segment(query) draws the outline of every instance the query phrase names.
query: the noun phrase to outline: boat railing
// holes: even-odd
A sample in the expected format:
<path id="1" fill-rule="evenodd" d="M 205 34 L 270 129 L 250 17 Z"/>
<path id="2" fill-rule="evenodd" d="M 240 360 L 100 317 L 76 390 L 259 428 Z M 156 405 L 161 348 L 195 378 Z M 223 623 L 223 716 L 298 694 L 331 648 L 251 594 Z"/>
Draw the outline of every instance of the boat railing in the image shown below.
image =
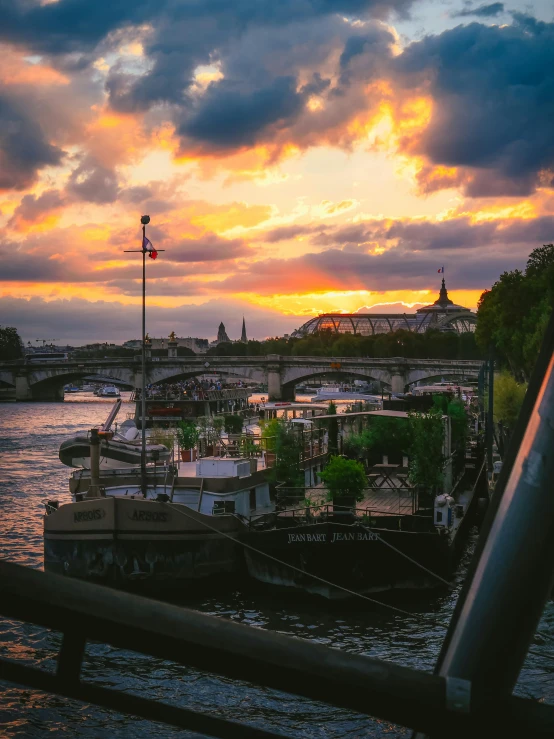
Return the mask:
<path id="1" fill-rule="evenodd" d="M 361 524 L 376 528 L 401 530 L 406 528 L 417 529 L 420 523 L 426 530 L 433 518 L 432 514 L 414 513 L 410 511 L 383 509 L 373 506 L 364 507 L 345 505 L 329 502 L 303 506 L 290 507 L 259 516 L 254 516 L 249 519 L 249 528 L 256 530 L 261 530 L 277 526 L 278 521 L 294 526 L 325 523 L 327 521 L 340 521 L 354 525 Z M 406 516 L 415 521 L 413 526 L 402 526 L 398 519 Z"/>
<path id="2" fill-rule="evenodd" d="M 280 485 L 276 489 L 276 511 L 285 515 L 292 511 L 304 511 L 326 505 L 330 505 L 336 510 L 342 507 L 355 512 L 355 515 L 417 516 L 419 508 L 419 500 L 417 488 L 409 486 L 405 487 L 390 487 L 382 488 L 366 487 L 363 492 L 364 498 L 358 506 L 341 506 L 340 503 L 334 504 L 326 500 L 327 490 L 323 487 L 291 487 Z"/>

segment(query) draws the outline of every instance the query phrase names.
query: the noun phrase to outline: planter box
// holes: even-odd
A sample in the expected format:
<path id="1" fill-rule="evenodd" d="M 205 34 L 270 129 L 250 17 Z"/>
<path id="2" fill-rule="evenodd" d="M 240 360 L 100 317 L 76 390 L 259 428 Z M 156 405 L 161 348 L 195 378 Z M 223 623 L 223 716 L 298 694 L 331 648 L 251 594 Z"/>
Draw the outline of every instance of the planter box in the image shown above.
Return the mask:
<path id="1" fill-rule="evenodd" d="M 197 457 L 197 451 L 195 448 L 191 449 L 181 449 L 181 458 L 183 462 L 191 462 L 196 461 Z"/>

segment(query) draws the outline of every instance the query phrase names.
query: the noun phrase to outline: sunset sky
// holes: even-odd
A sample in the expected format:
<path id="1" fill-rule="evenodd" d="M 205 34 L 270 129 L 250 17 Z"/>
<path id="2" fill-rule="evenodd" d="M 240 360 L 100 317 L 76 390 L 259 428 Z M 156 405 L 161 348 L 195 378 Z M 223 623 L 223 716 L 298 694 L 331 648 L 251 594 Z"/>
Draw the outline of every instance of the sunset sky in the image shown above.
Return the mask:
<path id="1" fill-rule="evenodd" d="M 213 338 L 222 319 L 231 338 L 239 338 L 243 314 L 250 338 L 288 333 L 314 315 L 325 311 L 408 310 L 436 299 L 443 264 L 451 297 L 470 308 L 503 271 L 523 266 L 531 249 L 554 240 L 554 11 L 552 1 L 474 3 L 457 0 L 115 0 L 94 3 L 89 0 L 0 0 L 0 222 L 0 324 L 17 326 L 25 341 L 43 338 L 57 342 L 121 341 L 140 336 L 140 255 L 122 253 L 140 246 L 140 214 L 152 216 L 146 233 L 162 254 L 148 265 L 148 333 Z"/>

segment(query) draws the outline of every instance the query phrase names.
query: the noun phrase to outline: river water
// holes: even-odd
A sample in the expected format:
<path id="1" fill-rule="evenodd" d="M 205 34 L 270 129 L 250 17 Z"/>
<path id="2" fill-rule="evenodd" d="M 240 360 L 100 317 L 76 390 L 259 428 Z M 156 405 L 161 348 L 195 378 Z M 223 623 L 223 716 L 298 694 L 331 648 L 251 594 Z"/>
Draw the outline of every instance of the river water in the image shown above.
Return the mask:
<path id="1" fill-rule="evenodd" d="M 196 595 L 183 602 L 187 607 L 244 624 L 313 641 L 342 650 L 370 656 L 431 672 L 441 644 L 445 628 L 435 622 L 448 623 L 476 537 L 473 533 L 451 590 L 395 597 L 394 605 L 409 612 L 405 615 L 361 601 L 334 603 L 294 593 L 259 591 L 251 586 L 210 595 Z M 411 731 L 388 723 L 268 689 L 262 689 L 201 673 L 193 669 L 103 645 L 88 645 L 83 677 L 103 685 L 258 726 L 291 736 L 315 739 L 346 737 L 409 737 Z M 53 497 L 69 503 L 68 481 L 69 471 L 58 460 L 58 447 L 66 437 L 104 421 L 112 401 L 95 398 L 92 394 L 75 394 L 63 403 L 0 404 L 0 557 L 42 570 L 42 532 L 43 500 Z M 174 737 L 175 729 L 26 689 L 0 683 L 0 737 Z M 58 633 L 0 617 L 0 655 L 53 671 L 61 639 Z M 554 605 L 548 604 L 532 648 L 537 654 L 528 655 L 517 688 L 519 695 L 554 703 Z M 124 403 L 120 416 L 122 420 L 133 407 Z"/>

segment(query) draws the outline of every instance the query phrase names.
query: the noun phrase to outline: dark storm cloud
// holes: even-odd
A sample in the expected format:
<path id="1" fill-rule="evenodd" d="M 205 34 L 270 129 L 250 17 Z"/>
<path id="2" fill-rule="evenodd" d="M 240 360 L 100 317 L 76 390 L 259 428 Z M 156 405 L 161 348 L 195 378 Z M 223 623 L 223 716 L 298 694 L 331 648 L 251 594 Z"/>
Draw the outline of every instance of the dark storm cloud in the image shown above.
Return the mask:
<path id="1" fill-rule="evenodd" d="M 266 87 L 244 95 L 234 84 L 225 80 L 211 85 L 203 99 L 200 110 L 182 124 L 179 130 L 179 134 L 211 144 L 216 148 L 231 148 L 255 144 L 263 130 L 271 126 L 288 127 L 299 115 L 306 99 L 306 93 L 296 91 L 296 80 L 292 77 L 278 77 Z"/>
<path id="2" fill-rule="evenodd" d="M 71 174 L 66 187 L 67 191 L 81 200 L 101 204 L 112 203 L 118 198 L 119 188 L 117 175 L 113 170 L 103 166 L 89 159 L 85 159 Z"/>
<path id="3" fill-rule="evenodd" d="M 499 2 L 479 6 L 475 8 L 467 7 L 460 11 L 453 13 L 450 17 L 467 17 L 472 16 L 484 18 L 495 17 L 504 12 L 504 3 Z"/>
<path id="4" fill-rule="evenodd" d="M 554 168 L 554 23 L 541 23 L 525 16 L 516 16 L 513 26 L 487 26 L 476 23 L 452 29 L 410 45 L 392 64 L 394 78 L 405 87 L 420 86 L 433 98 L 432 118 L 415 146 L 412 141 L 411 150 L 424 155 L 434 164 L 469 168 L 468 194 L 474 196 L 528 194 L 536 187 L 541 170 Z"/>
<path id="5" fill-rule="evenodd" d="M 33 184 L 35 180 L 39 169 L 45 166 L 61 164 L 63 152 L 48 142 L 38 122 L 34 120 L 28 115 L 22 102 L 12 99 L 5 95 L 0 94 L 0 189 L 23 189 Z"/>
<path id="6" fill-rule="evenodd" d="M 59 0 L 53 3 L 41 4 L 24 0 L 0 0 L 0 12 L 2 19 L 0 26 L 0 38 L 5 41 L 24 44 L 41 53 L 60 54 L 80 53 L 92 49 L 109 33 L 123 26 L 143 22 L 159 13 L 161 4 L 155 0 L 137 0 L 130 2 L 123 0 L 115 0 L 103 3 L 95 3 L 88 0 Z"/>
<path id="7" fill-rule="evenodd" d="M 0 0 L 1 25 L 0 38 L 28 45 L 41 53 L 64 54 L 92 49 L 110 33 L 118 29 L 150 21 L 156 26 L 161 18 L 168 26 L 183 24 L 198 30 L 198 24 L 209 21 L 218 28 L 221 37 L 233 30 L 251 25 L 277 25 L 292 21 L 332 14 L 351 15 L 371 15 L 382 19 L 395 12 L 404 16 L 411 4 L 411 0 L 309 0 L 305 3 L 294 0 L 234 0 L 187 0 L 181 3 L 170 0 L 113 0 L 109 2 L 93 3 L 88 0 L 59 0 L 53 3 L 40 4 L 26 0 Z M 183 46 L 191 39 L 184 38 Z"/>

